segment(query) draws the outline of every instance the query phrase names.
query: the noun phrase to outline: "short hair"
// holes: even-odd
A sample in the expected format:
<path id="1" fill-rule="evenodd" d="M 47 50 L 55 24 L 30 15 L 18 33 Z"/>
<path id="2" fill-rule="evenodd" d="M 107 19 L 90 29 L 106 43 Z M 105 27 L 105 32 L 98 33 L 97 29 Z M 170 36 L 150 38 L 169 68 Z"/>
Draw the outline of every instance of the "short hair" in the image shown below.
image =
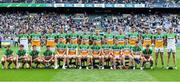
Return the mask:
<path id="1" fill-rule="evenodd" d="M 148 45 L 147 43 L 146 47 L 150 47 L 149 43 Z"/>
<path id="2" fill-rule="evenodd" d="M 34 47 L 36 47 L 36 45 L 31 46 Z"/>
<path id="3" fill-rule="evenodd" d="M 6 48 L 10 48 L 10 45 L 7 45 Z"/>
<path id="4" fill-rule="evenodd" d="M 25 46 L 21 44 L 19 47 L 23 47 Z"/>
<path id="5" fill-rule="evenodd" d="M 47 48 L 51 46 L 46 46 Z"/>

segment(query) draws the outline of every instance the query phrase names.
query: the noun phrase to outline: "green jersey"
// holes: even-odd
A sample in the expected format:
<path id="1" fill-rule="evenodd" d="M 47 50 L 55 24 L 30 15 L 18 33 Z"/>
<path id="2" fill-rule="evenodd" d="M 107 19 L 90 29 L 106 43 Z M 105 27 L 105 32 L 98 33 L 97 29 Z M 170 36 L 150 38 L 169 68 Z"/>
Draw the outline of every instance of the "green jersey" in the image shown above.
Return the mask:
<path id="1" fill-rule="evenodd" d="M 104 35 L 104 38 L 107 39 L 113 39 L 114 37 L 114 35 L 112 34 L 108 34 L 108 33 Z"/>
<path id="2" fill-rule="evenodd" d="M 120 45 L 113 45 L 112 48 L 113 50 L 117 50 L 118 51 L 122 49 L 124 47 Z"/>
<path id="3" fill-rule="evenodd" d="M 73 39 L 77 39 L 79 36 L 79 34 L 75 33 L 71 33 L 67 36 L 69 36 L 69 38 Z"/>
<path id="4" fill-rule="evenodd" d="M 132 46 L 128 45 L 124 45 L 126 46 L 122 46 L 122 49 L 125 49 L 132 50 Z"/>
<path id="5" fill-rule="evenodd" d="M 55 46 L 59 49 L 66 49 L 67 48 L 66 44 L 60 43 L 59 43 Z"/>
<path id="6" fill-rule="evenodd" d="M 69 44 L 68 47 L 70 50 L 74 50 L 78 48 L 78 45 L 76 44 Z"/>
<path id="7" fill-rule="evenodd" d="M 105 44 L 103 46 L 102 44 L 102 49 L 111 49 L 112 47 L 112 46 Z"/>
<path id="8" fill-rule="evenodd" d="M 124 41 L 126 37 L 125 36 L 124 34 L 120 35 L 116 35 L 115 38 L 116 39 L 119 41 Z"/>
<path id="9" fill-rule="evenodd" d="M 33 50 L 30 52 L 30 56 L 35 57 L 37 57 L 39 55 L 39 51 L 37 50 Z"/>
<path id="10" fill-rule="evenodd" d="M 175 39 L 177 35 L 175 34 L 177 33 L 167 33 L 166 36 L 167 39 Z"/>
<path id="11" fill-rule="evenodd" d="M 89 45 L 79 45 L 79 49 L 82 50 L 88 50 L 89 49 Z"/>
<path id="12" fill-rule="evenodd" d="M 165 34 L 155 34 L 154 37 L 155 40 L 163 40 L 165 38 Z"/>
<path id="13" fill-rule="evenodd" d="M 55 40 L 56 39 L 56 35 L 54 34 L 46 34 L 46 39 L 49 40 Z"/>
<path id="14" fill-rule="evenodd" d="M 152 55 L 153 52 L 152 49 L 146 50 L 145 48 L 142 52 L 144 56 L 147 56 Z"/>
<path id="15" fill-rule="evenodd" d="M 66 39 L 68 37 L 66 33 L 59 33 L 59 35 L 58 33 L 56 37 L 59 39 L 60 38 Z"/>
<path id="16" fill-rule="evenodd" d="M 85 35 L 80 35 L 80 38 L 85 40 L 89 40 L 90 39 L 90 35 L 84 34 Z"/>
<path id="17" fill-rule="evenodd" d="M 151 34 L 142 34 L 142 38 L 145 40 L 149 40 L 153 39 L 153 35 Z"/>
<path id="18" fill-rule="evenodd" d="M 30 34 L 31 39 L 34 40 L 40 40 L 41 36 L 41 34 L 40 33 L 36 34 L 37 33 L 34 33 Z"/>
<path id="19" fill-rule="evenodd" d="M 128 37 L 131 39 L 138 38 L 139 37 L 139 33 L 137 32 L 133 32 L 135 33 L 130 32 L 129 34 L 128 32 Z"/>
<path id="20" fill-rule="evenodd" d="M 43 54 L 45 56 L 52 56 L 53 54 L 54 53 L 50 50 L 46 50 Z"/>
<path id="21" fill-rule="evenodd" d="M 104 38 L 100 35 L 92 35 L 91 39 L 93 40 L 100 41 Z"/>
<path id="22" fill-rule="evenodd" d="M 101 47 L 97 45 L 93 45 L 92 44 L 91 49 L 95 51 L 99 51 L 101 48 Z"/>
<path id="23" fill-rule="evenodd" d="M 18 36 L 20 40 L 27 40 L 29 38 L 28 34 L 19 34 Z"/>
<path id="24" fill-rule="evenodd" d="M 18 50 L 17 53 L 18 56 L 25 56 L 26 52 L 26 50 Z"/>
<path id="25" fill-rule="evenodd" d="M 133 46 L 132 48 L 133 52 L 141 52 L 142 48 L 139 46 Z"/>
<path id="26" fill-rule="evenodd" d="M 5 50 L 4 54 L 6 55 L 4 56 L 9 56 L 13 55 L 13 51 L 9 49 L 10 50 Z"/>

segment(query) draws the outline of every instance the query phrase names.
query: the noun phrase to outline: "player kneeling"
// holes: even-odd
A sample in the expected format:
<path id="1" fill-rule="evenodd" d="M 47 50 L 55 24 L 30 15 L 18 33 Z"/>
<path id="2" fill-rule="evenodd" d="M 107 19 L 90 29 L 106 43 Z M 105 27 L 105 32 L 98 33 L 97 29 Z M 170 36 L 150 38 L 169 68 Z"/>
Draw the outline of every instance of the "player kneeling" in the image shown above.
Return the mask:
<path id="1" fill-rule="evenodd" d="M 50 46 L 47 46 L 47 48 L 45 52 L 43 54 L 42 60 L 42 64 L 47 68 L 51 67 L 51 65 L 52 67 L 55 61 L 54 58 L 54 55 L 52 51 L 50 50 Z"/>
<path id="2" fill-rule="evenodd" d="M 134 62 L 133 53 L 131 49 L 132 47 L 129 45 L 128 45 L 124 46 L 124 48 L 122 50 L 122 55 L 123 67 L 128 68 L 129 68 L 130 65 L 132 68 L 133 66 L 133 70 L 135 70 L 135 66 Z M 129 62 L 129 66 L 126 65 L 125 62 L 126 64 L 126 58 L 128 58 Z"/>
<path id="3" fill-rule="evenodd" d="M 141 54 L 142 49 L 141 48 L 138 44 L 138 42 L 136 42 L 136 45 L 132 47 L 134 60 L 137 66 L 138 63 L 138 65 L 142 65 L 142 52 Z"/>
<path id="4" fill-rule="evenodd" d="M 116 65 L 116 63 L 119 63 L 121 66 L 122 61 L 121 56 L 122 56 L 121 53 L 121 51 L 123 47 L 120 45 L 118 45 L 118 42 L 115 42 L 115 45 L 112 46 L 113 52 L 113 69 L 117 69 L 115 68 L 119 65 Z M 120 65 L 120 70 L 121 68 L 121 67 Z"/>
<path id="5" fill-rule="evenodd" d="M 102 59 L 101 54 L 101 47 L 99 45 L 95 45 L 95 44 L 91 46 L 91 50 L 92 56 L 91 60 L 92 62 L 91 61 L 92 65 L 92 70 L 94 68 L 95 60 L 99 60 L 99 68 L 100 70 L 100 65 L 102 62 L 102 61 L 101 57 Z"/>
<path id="6" fill-rule="evenodd" d="M 111 66 L 110 65 L 110 69 L 114 69 L 112 67 L 113 63 L 112 65 L 113 58 L 112 55 L 113 53 L 112 46 L 107 44 L 103 44 L 105 45 L 102 45 L 102 53 L 101 58 L 102 56 L 101 60 L 102 58 L 102 69 L 104 69 L 105 62 L 110 62 Z"/>
<path id="7" fill-rule="evenodd" d="M 152 51 L 153 53 L 152 48 L 151 50 L 149 45 L 146 45 L 146 48 L 142 51 L 143 57 L 143 63 L 141 69 L 142 71 L 146 62 L 150 62 L 150 68 L 153 69 L 153 64 Z"/>
<path id="8" fill-rule="evenodd" d="M 25 50 L 23 45 L 20 45 L 20 47 L 17 53 L 16 61 L 17 63 L 17 68 L 19 68 L 21 62 L 22 64 L 22 68 L 24 68 L 24 66 L 27 62 L 28 63 L 30 67 L 31 63 L 30 58 L 26 53 L 26 50 Z"/>
<path id="9" fill-rule="evenodd" d="M 63 63 L 62 69 L 66 69 L 65 65 L 66 63 L 66 55 L 67 51 L 66 44 L 62 43 L 58 43 L 57 46 L 57 48 L 55 58 L 55 69 L 57 69 L 59 64 L 60 67 L 60 62 L 62 59 Z"/>
<path id="10" fill-rule="evenodd" d="M 10 68 L 10 66 L 13 62 L 14 63 L 16 67 L 16 61 L 14 59 L 13 52 L 10 48 L 10 46 L 9 44 L 6 48 L 4 55 L 1 60 L 2 68 L 2 69 L 6 68 Z M 5 67 L 5 63 L 8 63 L 7 67 L 6 65 Z"/>
<path id="11" fill-rule="evenodd" d="M 39 52 L 36 47 L 35 44 L 33 47 L 32 45 L 32 50 L 29 54 L 31 61 L 30 68 L 32 65 L 32 63 L 35 63 L 36 65 L 35 69 L 36 67 L 37 69 L 39 65 L 42 60 L 41 59 L 39 56 Z"/>
<path id="12" fill-rule="evenodd" d="M 79 51 L 80 55 L 78 56 L 79 68 L 80 70 L 82 67 L 82 62 L 83 60 L 88 62 L 87 63 L 86 69 L 89 69 L 90 64 L 91 66 L 90 59 L 91 58 L 93 57 L 90 56 L 89 49 L 89 45 L 86 44 L 84 40 L 81 45 L 79 47 Z"/>
<path id="13" fill-rule="evenodd" d="M 78 49 L 78 45 L 76 44 L 68 44 L 67 55 L 67 66 L 70 67 L 69 65 L 71 61 L 71 64 L 73 59 L 75 60 L 75 66 L 77 63 L 77 57 Z M 71 43 L 72 43 L 72 42 L 71 41 Z"/>

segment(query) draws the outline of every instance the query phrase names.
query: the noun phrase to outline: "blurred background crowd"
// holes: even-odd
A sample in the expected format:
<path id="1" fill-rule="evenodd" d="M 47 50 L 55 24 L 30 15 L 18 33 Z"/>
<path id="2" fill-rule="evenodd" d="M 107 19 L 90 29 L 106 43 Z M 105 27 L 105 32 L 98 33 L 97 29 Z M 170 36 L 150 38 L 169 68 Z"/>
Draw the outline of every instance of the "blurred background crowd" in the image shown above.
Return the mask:
<path id="1" fill-rule="evenodd" d="M 96 14 L 88 14 L 84 13 L 70 14 L 63 14 L 52 12 L 47 12 L 49 13 L 43 12 L 39 13 L 19 12 L 9 12 L 3 13 L 4 12 L 0 13 L 0 32 L 2 36 L 3 34 L 3 38 L 8 39 L 15 39 L 16 36 L 22 29 L 27 31 L 26 32 L 30 34 L 31 33 L 36 29 L 37 29 L 43 34 L 47 33 L 49 28 L 53 28 L 55 34 L 59 32 L 59 28 L 63 27 L 64 28 L 66 32 L 70 31 L 70 28 L 77 28 L 77 32 L 82 32 L 83 28 L 88 28 L 90 32 L 94 32 L 95 28 L 100 28 L 103 32 L 107 29 L 105 28 L 110 28 L 114 31 L 116 31 L 119 27 L 123 28 L 125 33 L 129 31 L 129 29 L 133 26 L 135 26 L 137 30 L 138 31 L 142 33 L 145 27 L 147 27 L 151 28 L 151 33 L 155 33 L 155 30 L 157 26 L 161 26 L 163 27 L 163 31 L 165 31 L 170 27 L 174 27 L 176 33 L 180 33 L 180 15 L 178 14 L 130 14 L 100 14 L 102 15 Z"/>
<path id="2" fill-rule="evenodd" d="M 91 3 L 113 3 L 111 4 L 118 3 L 125 3 L 123 4 L 128 3 L 135 3 L 133 4 L 137 3 L 141 4 L 140 3 L 146 4 L 159 3 L 180 3 L 180 0 L 0 0 L 1 3 L 86 3 L 84 4 Z"/>

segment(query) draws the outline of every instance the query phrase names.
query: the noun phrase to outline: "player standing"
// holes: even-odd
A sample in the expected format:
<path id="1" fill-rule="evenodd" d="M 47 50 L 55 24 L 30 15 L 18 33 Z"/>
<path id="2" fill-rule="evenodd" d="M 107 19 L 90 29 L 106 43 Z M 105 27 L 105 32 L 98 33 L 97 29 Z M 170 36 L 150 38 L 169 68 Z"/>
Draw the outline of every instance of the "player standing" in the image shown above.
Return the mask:
<path id="1" fill-rule="evenodd" d="M 132 26 L 131 30 L 132 31 L 128 33 L 128 42 L 130 43 L 127 43 L 131 46 L 135 46 L 137 41 L 139 40 L 139 34 L 140 33 L 136 32 L 136 30 L 135 26 Z"/>
<path id="2" fill-rule="evenodd" d="M 167 40 L 167 51 L 168 55 L 167 62 L 167 69 L 169 69 L 169 62 L 171 54 L 172 54 L 173 58 L 173 60 L 174 68 L 177 69 L 176 64 L 176 54 L 175 56 L 176 52 L 176 48 L 177 36 L 174 32 L 174 28 L 172 26 L 171 28 L 170 26 L 169 31 L 166 36 Z"/>
<path id="3" fill-rule="evenodd" d="M 155 67 L 157 67 L 158 59 L 159 53 L 160 55 L 162 66 L 163 69 L 164 67 L 164 54 L 163 56 L 164 52 L 164 48 L 165 36 L 162 32 L 162 27 L 157 27 L 157 34 L 154 35 L 155 49 Z"/>
<path id="4" fill-rule="evenodd" d="M 91 36 L 93 37 L 91 38 L 93 42 L 94 46 L 95 45 L 101 46 L 102 45 L 102 41 L 103 37 L 99 34 L 100 30 L 96 29 L 95 32 L 95 34 Z"/>
<path id="5" fill-rule="evenodd" d="M 41 32 L 40 34 L 38 30 L 35 30 L 35 32 L 31 34 L 30 33 L 31 43 L 31 47 L 36 46 L 36 48 L 39 52 L 41 49 Z"/>
<path id="6" fill-rule="evenodd" d="M 71 31 L 73 32 L 69 33 L 68 37 L 69 36 L 70 43 L 73 44 L 78 44 L 79 38 L 79 34 L 76 33 L 76 28 L 72 28 Z"/>
<path id="7" fill-rule="evenodd" d="M 123 29 L 119 28 L 118 30 L 119 34 L 115 36 L 115 42 L 118 42 L 118 45 L 124 46 L 125 45 L 126 37 L 124 33 L 123 34 Z"/>
<path id="8" fill-rule="evenodd" d="M 67 37 L 67 33 L 64 32 L 64 28 L 62 27 L 60 28 L 60 32 L 58 33 L 56 37 L 57 37 L 59 43 L 60 42 L 64 44 L 66 44 L 67 40 L 66 40 L 68 36 Z"/>
<path id="9" fill-rule="evenodd" d="M 27 33 L 26 35 L 26 30 L 22 30 L 22 31 L 18 36 L 20 41 L 20 45 L 23 45 L 25 50 L 28 51 L 29 47 L 28 46 L 28 39 L 29 37 Z"/>
<path id="10" fill-rule="evenodd" d="M 111 32 L 111 28 L 109 28 L 108 27 L 107 32 L 104 36 L 104 42 L 108 44 L 106 45 L 113 45 L 114 43 L 114 36 Z"/>
<path id="11" fill-rule="evenodd" d="M 56 43 L 55 42 L 56 36 L 57 35 L 53 34 L 53 29 L 49 29 L 49 33 L 47 34 L 46 35 L 46 46 L 49 46 L 51 51 L 54 52 L 55 51 L 55 47 Z"/>
<path id="12" fill-rule="evenodd" d="M 143 48 L 146 48 L 146 45 L 150 45 L 150 47 L 151 47 L 153 40 L 152 42 L 153 38 L 153 36 L 150 32 L 149 34 L 149 28 L 147 26 L 145 29 L 145 34 L 141 34 L 143 35 L 141 36 Z"/>

